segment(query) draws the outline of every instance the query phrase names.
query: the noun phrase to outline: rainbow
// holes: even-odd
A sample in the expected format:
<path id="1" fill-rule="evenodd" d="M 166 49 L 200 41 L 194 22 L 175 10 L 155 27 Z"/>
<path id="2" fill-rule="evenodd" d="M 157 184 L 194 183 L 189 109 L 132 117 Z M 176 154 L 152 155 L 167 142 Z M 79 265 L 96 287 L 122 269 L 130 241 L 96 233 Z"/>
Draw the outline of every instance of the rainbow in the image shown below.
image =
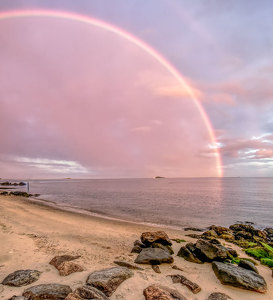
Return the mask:
<path id="1" fill-rule="evenodd" d="M 186 81 L 175 67 L 170 64 L 163 56 L 151 47 L 136 37 L 129 33 L 117 27 L 97 19 L 91 17 L 68 12 L 47 10 L 33 10 L 8 11 L 0 12 L 0 20 L 12 19 L 12 18 L 35 17 L 48 17 L 65 19 L 83 23 L 89 25 L 95 26 L 117 35 L 125 39 L 133 44 L 137 46 L 150 55 L 175 77 L 183 89 L 185 89 L 191 97 L 203 120 L 208 131 L 212 146 L 213 145 L 217 145 L 217 142 L 212 125 L 205 111 L 200 102 L 197 98 L 194 90 Z M 217 173 L 219 177 L 223 176 L 221 157 L 218 147 L 213 147 L 216 161 Z"/>

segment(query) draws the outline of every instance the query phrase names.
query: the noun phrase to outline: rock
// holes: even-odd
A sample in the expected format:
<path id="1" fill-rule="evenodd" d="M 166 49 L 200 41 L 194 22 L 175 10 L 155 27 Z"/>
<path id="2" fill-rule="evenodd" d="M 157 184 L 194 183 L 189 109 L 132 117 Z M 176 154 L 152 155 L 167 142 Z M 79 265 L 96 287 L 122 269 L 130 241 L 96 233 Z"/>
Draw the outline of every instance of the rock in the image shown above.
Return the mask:
<path id="1" fill-rule="evenodd" d="M 153 284 L 155 285 L 148 286 L 143 292 L 144 295 L 146 300 L 187 300 L 185 297 L 175 290 L 169 288 L 164 286 Z"/>
<path id="2" fill-rule="evenodd" d="M 182 271 L 184 270 L 175 265 L 173 265 L 172 268 L 173 269 L 181 271 Z"/>
<path id="3" fill-rule="evenodd" d="M 184 235 L 186 236 L 197 239 L 201 238 L 203 236 L 200 234 L 188 234 Z"/>
<path id="4" fill-rule="evenodd" d="M 219 262 L 213 262 L 212 267 L 215 274 L 221 282 L 223 284 L 229 285 L 237 287 L 244 289 L 255 291 L 261 293 L 265 293 L 267 290 L 267 285 L 263 277 L 253 271 L 248 270 L 232 264 L 227 264 Z"/>
<path id="5" fill-rule="evenodd" d="M 2 282 L 3 285 L 13 286 L 18 287 L 27 285 L 32 283 L 38 280 L 40 276 L 41 272 L 36 270 L 19 270 L 10 274 L 6 277 L 4 279 Z"/>
<path id="6" fill-rule="evenodd" d="M 136 245 L 136 246 L 133 247 L 131 251 L 131 253 L 140 253 L 141 252 L 143 248 L 141 248 L 141 247 Z"/>
<path id="7" fill-rule="evenodd" d="M 236 224 L 232 225 L 228 228 L 231 229 L 233 231 L 244 231 L 248 232 L 252 234 L 255 234 L 255 229 L 252 225 L 240 224 Z"/>
<path id="8" fill-rule="evenodd" d="M 218 236 L 218 234 L 213 230 L 209 230 L 207 231 L 202 234 L 202 238 L 209 239 L 217 238 Z"/>
<path id="9" fill-rule="evenodd" d="M 163 231 L 158 231 L 154 232 L 146 232 L 142 233 L 141 237 L 141 241 L 144 245 L 149 246 L 153 243 L 159 243 L 163 245 L 172 245 L 172 243 L 167 234 Z"/>
<path id="10" fill-rule="evenodd" d="M 33 195 L 26 192 L 20 191 L 12 191 L 14 192 L 10 192 L 10 195 L 19 196 L 26 197 L 30 197 Z"/>
<path id="11" fill-rule="evenodd" d="M 41 300 L 45 299 L 56 300 L 61 300 L 66 298 L 68 294 L 72 292 L 71 288 L 70 287 L 66 285 L 56 284 L 43 284 L 39 285 L 33 286 L 27 289 L 23 292 L 23 296 L 30 300 Z"/>
<path id="12" fill-rule="evenodd" d="M 103 292 L 106 296 L 110 297 L 122 282 L 129 278 L 133 276 L 133 272 L 127 268 L 123 267 L 112 267 L 114 268 L 103 269 L 105 270 L 96 271 L 90 274 L 87 279 L 86 284 L 94 287 L 98 289 Z"/>
<path id="13" fill-rule="evenodd" d="M 94 287 L 88 286 L 86 285 L 78 288 L 67 296 L 65 299 L 66 300 L 81 300 L 90 299 L 105 300 L 109 300 L 109 298 L 102 292 Z"/>
<path id="14" fill-rule="evenodd" d="M 215 230 L 213 231 L 217 233 L 217 235 L 228 234 L 228 233 L 230 234 L 233 232 L 230 229 L 225 227 L 212 225 L 212 226 L 209 227 L 209 230 Z"/>
<path id="15" fill-rule="evenodd" d="M 172 278 L 173 283 L 181 283 L 181 284 L 186 286 L 192 293 L 196 294 L 200 292 L 201 290 L 200 286 L 193 282 L 189 280 L 185 277 L 181 275 L 167 275 Z"/>
<path id="16" fill-rule="evenodd" d="M 58 266 L 64 262 L 69 261 L 75 260 L 79 258 L 80 256 L 64 255 L 60 256 L 56 256 L 48 263 L 54 266 L 58 269 Z"/>
<path id="17" fill-rule="evenodd" d="M 153 265 L 151 266 L 154 271 L 154 272 L 159 273 L 161 273 L 160 269 L 158 265 Z"/>
<path id="18" fill-rule="evenodd" d="M 142 264 L 155 264 L 168 263 L 172 263 L 173 261 L 173 257 L 166 251 L 162 249 L 158 248 L 146 248 L 141 251 L 141 252 L 137 257 L 135 261 L 135 263 Z"/>
<path id="19" fill-rule="evenodd" d="M 201 232 L 205 231 L 205 229 L 193 227 L 188 227 L 183 229 L 186 231 L 194 231 Z"/>
<path id="20" fill-rule="evenodd" d="M 220 235 L 219 234 L 219 238 L 223 239 L 229 242 L 233 242 L 235 238 L 233 235 L 234 234 L 228 233 L 224 233 Z"/>
<path id="21" fill-rule="evenodd" d="M 182 246 L 184 247 L 181 247 L 177 254 L 177 256 L 182 257 L 186 260 L 190 262 L 201 264 L 203 263 L 200 259 L 195 256 L 186 246 Z"/>
<path id="22" fill-rule="evenodd" d="M 1 193 L 0 191 L 0 195 L 8 195 L 10 193 L 6 191 L 2 191 Z"/>
<path id="23" fill-rule="evenodd" d="M 25 182 L 21 182 L 17 185 L 21 186 L 25 186 L 27 184 Z"/>
<path id="24" fill-rule="evenodd" d="M 138 246 L 142 248 L 145 248 L 146 247 L 141 241 L 137 240 L 134 242 L 134 246 Z"/>
<path id="25" fill-rule="evenodd" d="M 150 246 L 153 248 L 160 248 L 170 253 L 171 255 L 175 253 L 174 252 L 171 246 L 169 245 L 163 245 L 159 243 L 154 243 Z"/>
<path id="26" fill-rule="evenodd" d="M 125 267 L 130 269 L 143 270 L 144 270 L 144 269 L 133 263 L 125 261 L 121 261 L 118 260 L 114 261 L 114 263 L 120 266 Z"/>
<path id="27" fill-rule="evenodd" d="M 240 259 L 239 266 L 240 267 L 256 272 L 257 274 L 259 273 L 258 270 L 253 263 L 248 260 L 244 259 Z"/>
<path id="28" fill-rule="evenodd" d="M 84 268 L 78 264 L 75 263 L 70 261 L 65 261 L 58 265 L 57 269 L 59 270 L 59 274 L 62 276 L 67 276 L 71 274 L 76 272 L 80 272 L 84 271 Z"/>
<path id="29" fill-rule="evenodd" d="M 7 300 L 26 300 L 28 299 L 22 296 L 12 296 L 12 297 Z"/>
<path id="30" fill-rule="evenodd" d="M 207 300 L 232 300 L 232 298 L 231 298 L 227 295 L 223 293 L 217 292 L 211 294 L 210 295 Z"/>
<path id="31" fill-rule="evenodd" d="M 250 239 L 251 241 L 252 237 L 252 234 L 250 232 L 244 231 L 236 231 L 234 235 L 236 240 L 238 240 L 242 238 L 245 239 Z"/>
<path id="32" fill-rule="evenodd" d="M 204 240 L 200 239 L 196 242 L 195 246 L 200 252 L 203 257 L 202 256 L 202 260 L 200 257 L 197 257 L 203 261 L 223 260 L 227 258 L 228 256 L 228 251 L 224 246 L 217 244 L 209 243 L 211 242 Z"/>

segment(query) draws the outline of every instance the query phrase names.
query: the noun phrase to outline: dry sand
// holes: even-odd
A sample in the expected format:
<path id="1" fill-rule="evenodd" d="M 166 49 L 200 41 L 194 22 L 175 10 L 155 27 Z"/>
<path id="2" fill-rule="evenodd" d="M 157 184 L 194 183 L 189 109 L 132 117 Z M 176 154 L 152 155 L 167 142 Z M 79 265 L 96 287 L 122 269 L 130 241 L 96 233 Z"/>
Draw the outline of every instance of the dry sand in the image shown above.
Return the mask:
<path id="1" fill-rule="evenodd" d="M 133 261 L 137 254 L 129 254 L 134 241 L 139 238 L 140 234 L 145 231 L 159 230 L 150 226 L 141 225 L 89 216 L 61 210 L 43 205 L 24 198 L 0 196 L 0 282 L 11 272 L 21 269 L 36 269 L 43 272 L 39 280 L 31 285 L 46 283 L 57 283 L 68 284 L 73 289 L 84 284 L 87 277 L 92 271 L 114 266 L 113 261 L 117 258 L 122 258 Z M 217 291 L 226 293 L 235 300 L 273 300 L 273 279 L 269 268 L 259 265 L 258 268 L 260 273 L 265 279 L 268 285 L 268 291 L 266 295 L 222 285 L 212 271 L 211 264 L 207 263 L 200 265 L 188 262 L 182 258 L 174 256 L 175 264 L 184 270 L 182 272 L 173 270 L 170 265 L 160 265 L 161 274 L 155 273 L 150 266 L 144 265 L 144 271 L 134 271 L 134 276 L 122 283 L 110 299 L 143 300 L 143 289 L 153 283 L 160 283 L 176 289 L 188 299 L 205 300 L 210 293 Z M 59 276 L 58 271 L 48 263 L 54 256 L 64 254 L 82 255 L 76 262 L 85 267 L 86 271 L 72 274 L 66 277 Z M 180 273 L 200 285 L 203 290 L 195 296 L 187 288 L 179 284 L 173 284 L 170 278 L 165 275 Z M 0 299 L 7 299 L 14 295 L 20 295 L 26 287 L 17 288 L 0 285 Z M 190 241 L 196 240 L 184 236 L 185 232 L 163 228 L 171 238 L 178 238 Z M 174 252 L 178 251 L 181 245 L 174 242 Z M 245 256 L 235 245 L 231 246 L 237 250 L 241 256 Z"/>

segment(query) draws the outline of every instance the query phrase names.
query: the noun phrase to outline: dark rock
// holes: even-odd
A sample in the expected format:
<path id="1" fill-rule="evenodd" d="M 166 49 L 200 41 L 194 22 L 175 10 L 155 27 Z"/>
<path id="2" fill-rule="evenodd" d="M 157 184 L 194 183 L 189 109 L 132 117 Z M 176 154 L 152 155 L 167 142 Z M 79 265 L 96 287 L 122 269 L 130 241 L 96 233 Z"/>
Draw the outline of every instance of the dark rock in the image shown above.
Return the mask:
<path id="1" fill-rule="evenodd" d="M 186 246 L 182 246 L 177 254 L 177 256 L 182 257 L 186 260 L 190 262 L 201 264 L 203 263 L 200 259 L 195 256 Z"/>
<path id="2" fill-rule="evenodd" d="M 143 292 L 144 295 L 146 300 L 188 300 L 184 296 L 175 290 L 169 288 L 164 286 L 153 284 L 155 285 L 148 286 Z"/>
<path id="3" fill-rule="evenodd" d="M 25 186 L 27 184 L 25 182 L 21 182 L 17 185 L 21 186 Z"/>
<path id="4" fill-rule="evenodd" d="M 109 300 L 109 298 L 102 292 L 94 287 L 88 286 L 86 285 L 78 288 L 67 296 L 65 299 L 66 300 L 81 300 L 90 299 L 105 300 Z"/>
<path id="5" fill-rule="evenodd" d="M 210 239 L 213 238 L 217 238 L 218 236 L 218 234 L 213 230 L 207 230 L 209 231 L 205 231 L 202 235 L 202 238 Z"/>
<path id="6" fill-rule="evenodd" d="M 198 258 L 203 261 L 223 260 L 227 258 L 228 258 L 228 250 L 224 246 L 217 244 L 209 243 L 211 242 L 204 240 L 200 239 L 196 242 L 195 247 L 200 251 L 201 255 Z"/>
<path id="7" fill-rule="evenodd" d="M 186 231 L 192 231 L 201 232 L 205 231 L 205 229 L 193 227 L 188 227 L 183 229 Z"/>
<path id="8" fill-rule="evenodd" d="M 140 253 L 143 249 L 144 248 L 140 248 L 142 247 L 135 245 L 137 246 L 135 246 L 132 248 L 131 253 Z"/>
<path id="9" fill-rule="evenodd" d="M 26 300 L 28 299 L 22 296 L 12 296 L 12 297 L 7 300 Z"/>
<path id="10" fill-rule="evenodd" d="M 151 266 L 154 271 L 154 272 L 159 273 L 161 273 L 160 269 L 158 265 L 153 265 Z"/>
<path id="11" fill-rule="evenodd" d="M 223 293 L 217 292 L 211 294 L 210 295 L 207 300 L 232 300 L 232 298 L 231 298 L 227 295 Z"/>
<path id="12" fill-rule="evenodd" d="M 118 260 L 114 261 L 114 263 L 120 266 L 125 267 L 130 269 L 143 270 L 144 270 L 144 269 L 133 263 L 125 261 L 121 261 Z"/>
<path id="13" fill-rule="evenodd" d="M 200 292 L 201 290 L 200 286 L 193 282 L 187 279 L 185 276 L 181 275 L 167 275 L 172 278 L 173 283 L 181 283 L 181 284 L 186 286 L 192 293 L 196 294 Z"/>
<path id="14" fill-rule="evenodd" d="M 186 236 L 197 239 L 201 238 L 203 236 L 200 234 L 188 234 L 184 235 Z"/>
<path id="15" fill-rule="evenodd" d="M 56 284 L 43 284 L 39 285 L 33 286 L 27 289 L 23 292 L 23 296 L 30 300 L 41 300 L 45 299 L 56 300 L 61 300 L 66 298 L 68 294 L 72 292 L 71 288 L 70 287 L 66 285 Z"/>
<path id="16" fill-rule="evenodd" d="M 6 191 L 2 191 L 1 193 L 0 191 L 0 195 L 8 195 L 10 193 Z"/>
<path id="17" fill-rule="evenodd" d="M 10 195 L 19 196 L 26 197 L 30 197 L 33 195 L 26 192 L 20 191 L 12 191 L 14 192 L 10 192 Z"/>
<path id="18" fill-rule="evenodd" d="M 75 263 L 70 261 L 65 261 L 63 262 L 57 266 L 58 271 L 61 276 L 67 276 L 71 274 L 76 272 L 80 272 L 84 271 L 84 268 L 78 264 Z"/>
<path id="19" fill-rule="evenodd" d="M 259 273 L 258 270 L 252 262 L 248 260 L 240 259 L 240 261 L 238 265 L 243 268 L 256 272 L 257 274 Z"/>
<path id="20" fill-rule="evenodd" d="M 232 233 L 232 231 L 228 228 L 220 226 L 213 225 L 209 227 L 209 230 L 215 230 L 213 231 L 217 233 L 217 235 L 227 234 L 228 233 Z"/>
<path id="21" fill-rule="evenodd" d="M 134 242 L 134 246 L 138 246 L 142 248 L 145 248 L 146 247 L 141 241 L 137 240 Z"/>
<path id="22" fill-rule="evenodd" d="M 141 241 L 144 245 L 149 246 L 154 243 L 159 243 L 163 245 L 172 245 L 172 243 L 167 234 L 163 231 L 158 231 L 154 232 L 146 232 L 142 233 L 141 237 Z"/>
<path id="23" fill-rule="evenodd" d="M 175 265 L 173 265 L 172 268 L 173 269 L 181 271 L 182 271 L 184 270 Z"/>
<path id="24" fill-rule="evenodd" d="M 63 262 L 75 260 L 79 258 L 80 256 L 64 255 L 60 256 L 56 256 L 48 263 L 54 266 L 58 269 L 58 266 L 62 264 Z"/>
<path id="25" fill-rule="evenodd" d="M 250 233 L 253 234 L 255 233 L 255 229 L 252 225 L 242 224 L 236 224 L 232 225 L 228 228 L 234 231 L 245 231 Z"/>
<path id="26" fill-rule="evenodd" d="M 27 285 L 32 283 L 38 280 L 40 276 L 41 272 L 36 270 L 19 270 L 10 274 L 3 280 L 2 284 L 5 285 L 18 287 Z"/>
<path id="27" fill-rule="evenodd" d="M 153 248 L 160 248 L 170 253 L 171 255 L 175 253 L 174 252 L 171 246 L 169 245 L 163 245 L 159 243 L 154 243 L 150 246 Z"/>
<path id="28" fill-rule="evenodd" d="M 252 234 L 250 232 L 244 231 L 236 231 L 234 235 L 236 240 L 238 240 L 242 238 L 245 239 L 250 239 L 251 241 L 252 237 Z"/>
<path id="29" fill-rule="evenodd" d="M 265 293 L 267 290 L 267 285 L 263 277 L 253 271 L 248 270 L 232 264 L 226 264 L 219 262 L 213 262 L 212 267 L 216 275 L 223 285 L 224 284 L 229 285 L 237 287 L 244 289 L 255 291 L 261 293 Z"/>
<path id="30" fill-rule="evenodd" d="M 155 264 L 168 263 L 172 263 L 173 261 L 173 257 L 166 251 L 162 249 L 158 248 L 145 248 L 147 249 L 143 249 L 139 255 L 137 257 L 135 261 L 135 263 L 142 264 Z"/>
<path id="31" fill-rule="evenodd" d="M 98 271 L 92 272 L 88 277 L 86 283 L 88 285 L 90 285 L 98 289 L 103 292 L 106 296 L 110 297 L 122 282 L 129 278 L 133 276 L 133 272 L 127 268 L 123 267 L 112 267 L 114 268 L 110 268 Z"/>

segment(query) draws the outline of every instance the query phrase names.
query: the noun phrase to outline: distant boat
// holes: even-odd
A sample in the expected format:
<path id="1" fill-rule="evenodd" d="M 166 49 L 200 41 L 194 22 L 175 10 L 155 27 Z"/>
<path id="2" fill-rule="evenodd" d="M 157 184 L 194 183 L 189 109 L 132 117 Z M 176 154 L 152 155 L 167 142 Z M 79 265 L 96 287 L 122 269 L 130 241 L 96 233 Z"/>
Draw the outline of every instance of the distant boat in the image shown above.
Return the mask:
<path id="1" fill-rule="evenodd" d="M 157 176 L 153 178 L 157 179 L 166 178 L 161 176 Z"/>

